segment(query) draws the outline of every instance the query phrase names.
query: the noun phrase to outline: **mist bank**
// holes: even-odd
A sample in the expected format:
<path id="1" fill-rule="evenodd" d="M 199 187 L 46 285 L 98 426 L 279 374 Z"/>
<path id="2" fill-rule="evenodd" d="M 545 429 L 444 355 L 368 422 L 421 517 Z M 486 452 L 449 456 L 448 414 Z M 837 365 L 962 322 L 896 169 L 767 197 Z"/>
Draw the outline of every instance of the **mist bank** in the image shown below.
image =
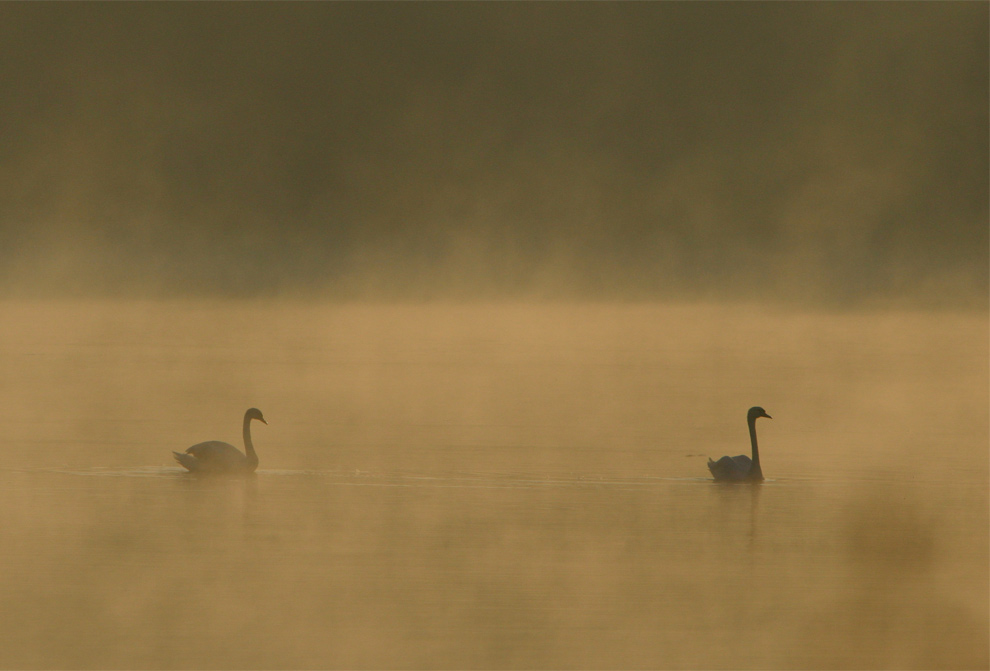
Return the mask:
<path id="1" fill-rule="evenodd" d="M 986 269 L 950 268 L 922 274 L 909 259 L 885 266 L 870 262 L 847 268 L 806 263 L 791 257 L 757 252 L 745 258 L 710 259 L 692 264 L 699 252 L 667 257 L 664 262 L 636 261 L 617 258 L 584 257 L 569 250 L 557 250 L 544 256 L 525 250 L 513 255 L 490 251 L 488 247 L 461 245 L 455 249 L 424 250 L 419 253 L 365 248 L 325 266 L 309 249 L 294 265 L 261 249 L 247 258 L 202 252 L 178 257 L 121 256 L 111 247 L 50 251 L 18 258 L 8 269 L 0 288 L 0 299 L 37 299 L 238 300 L 269 299 L 344 302 L 471 302 L 592 301 L 748 304 L 764 303 L 808 309 L 935 309 L 987 311 Z M 818 258 L 828 255 L 820 250 L 808 250 Z"/>
<path id="2" fill-rule="evenodd" d="M 835 305 L 888 304 L 986 308 L 988 299 L 989 8 L 978 3 L 507 5 L 321 3 L 280 5 L 3 5 L 0 9 L 0 69 L 7 91 L 0 108 L 10 129 L 0 164 L 0 294 L 11 296 L 243 297 L 297 295 L 339 299 L 554 298 L 775 301 Z"/>

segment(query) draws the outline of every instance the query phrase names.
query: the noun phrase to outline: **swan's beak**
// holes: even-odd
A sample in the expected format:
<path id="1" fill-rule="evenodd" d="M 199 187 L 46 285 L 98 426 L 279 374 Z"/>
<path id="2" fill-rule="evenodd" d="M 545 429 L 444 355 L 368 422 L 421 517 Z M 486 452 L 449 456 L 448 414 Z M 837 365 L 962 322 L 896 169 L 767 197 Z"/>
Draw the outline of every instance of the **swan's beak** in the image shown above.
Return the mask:
<path id="1" fill-rule="evenodd" d="M 268 422 L 263 418 L 258 418 L 266 425 L 268 425 Z"/>
<path id="2" fill-rule="evenodd" d="M 763 417 L 771 419 L 773 418 L 768 414 L 764 414 Z"/>

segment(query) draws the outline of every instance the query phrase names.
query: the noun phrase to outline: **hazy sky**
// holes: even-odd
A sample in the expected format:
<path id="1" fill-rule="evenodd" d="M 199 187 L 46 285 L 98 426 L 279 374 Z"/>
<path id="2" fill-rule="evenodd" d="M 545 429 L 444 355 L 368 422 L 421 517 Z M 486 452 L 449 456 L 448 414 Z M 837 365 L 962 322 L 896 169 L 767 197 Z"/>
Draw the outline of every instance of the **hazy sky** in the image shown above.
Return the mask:
<path id="1" fill-rule="evenodd" d="M 0 291 L 7 294 L 244 295 L 295 293 L 348 297 L 577 296 L 651 298 L 718 298 L 855 304 L 880 302 L 987 307 L 990 6 L 986 3 L 655 3 L 151 3 L 0 3 L 0 138 Z"/>

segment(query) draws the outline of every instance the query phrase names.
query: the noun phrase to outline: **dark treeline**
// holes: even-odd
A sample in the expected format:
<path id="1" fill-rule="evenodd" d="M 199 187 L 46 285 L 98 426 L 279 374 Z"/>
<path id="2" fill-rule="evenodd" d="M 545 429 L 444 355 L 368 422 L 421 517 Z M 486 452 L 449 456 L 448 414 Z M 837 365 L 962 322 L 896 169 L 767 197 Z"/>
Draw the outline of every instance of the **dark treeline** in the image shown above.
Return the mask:
<path id="1" fill-rule="evenodd" d="M 5 4 L 0 7 L 0 68 L 4 149 L 0 156 L 0 291 L 10 295 L 110 294 L 247 296 L 292 293 L 346 297 L 538 296 L 777 300 L 833 304 L 883 303 L 986 307 L 988 279 L 988 4 L 982 3 L 710 3 L 532 4 L 388 3 Z"/>

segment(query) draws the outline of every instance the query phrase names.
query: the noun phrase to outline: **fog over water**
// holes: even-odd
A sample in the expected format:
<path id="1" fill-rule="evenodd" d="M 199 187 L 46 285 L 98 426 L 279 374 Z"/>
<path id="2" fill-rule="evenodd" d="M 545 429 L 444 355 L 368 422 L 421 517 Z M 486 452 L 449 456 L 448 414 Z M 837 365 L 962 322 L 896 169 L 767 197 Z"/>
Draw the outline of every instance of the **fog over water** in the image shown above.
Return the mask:
<path id="1" fill-rule="evenodd" d="M 990 5 L 983 3 L 4 3 L 0 4 L 0 426 L 0 668 L 548 668 L 990 668 L 990 357 L 988 204 Z M 250 477 L 193 477 L 171 455 L 208 439 L 241 445 L 241 418 L 256 406 L 269 422 L 251 425 L 260 465 Z M 757 404 L 774 417 L 757 423 L 764 484 L 716 485 L 706 459 L 751 453 L 745 411 Z"/>
<path id="2" fill-rule="evenodd" d="M 4 4 L 0 39 L 5 148 L 0 159 L 0 289 L 17 295 L 114 294 L 149 296 L 311 294 L 336 297 L 548 297 L 723 298 L 809 303 L 986 306 L 988 278 L 988 11 L 985 3 L 839 3 L 433 4 Z"/>
<path id="3" fill-rule="evenodd" d="M 985 315 L 909 313 L 823 315 L 749 307 L 590 304 L 332 305 L 250 302 L 102 302 L 4 303 L 0 405 L 4 409 L 0 502 L 4 567 L 0 580 L 0 667 L 26 668 L 985 668 L 990 662 L 990 501 L 987 484 L 990 389 Z M 195 478 L 172 463 L 171 452 L 208 439 L 240 443 L 240 419 L 248 406 L 261 407 L 269 424 L 253 423 L 260 468 L 252 477 Z M 759 422 L 763 485 L 716 485 L 705 458 L 748 453 L 745 413 L 758 402 L 775 418 Z"/>

